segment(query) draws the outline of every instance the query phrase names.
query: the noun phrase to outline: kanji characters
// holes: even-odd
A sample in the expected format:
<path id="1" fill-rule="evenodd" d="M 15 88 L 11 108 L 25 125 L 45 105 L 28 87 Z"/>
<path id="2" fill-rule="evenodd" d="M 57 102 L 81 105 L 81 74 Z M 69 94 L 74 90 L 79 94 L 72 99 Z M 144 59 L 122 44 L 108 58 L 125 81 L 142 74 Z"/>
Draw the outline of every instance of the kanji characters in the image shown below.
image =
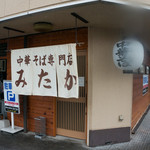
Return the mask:
<path id="1" fill-rule="evenodd" d="M 25 61 L 24 59 L 26 65 L 29 65 L 31 60 L 29 55 L 26 55 L 25 57 Z"/>
<path id="2" fill-rule="evenodd" d="M 15 79 L 15 83 L 16 87 L 22 86 L 22 88 L 25 87 L 31 86 L 28 81 L 32 82 L 30 77 L 26 77 L 26 81 L 24 76 L 28 76 L 29 73 L 30 75 L 29 71 L 25 72 L 24 67 L 27 69 L 31 70 L 31 75 L 33 74 L 35 79 L 36 77 L 38 80 L 38 81 L 37 85 L 39 89 L 41 88 L 49 89 L 53 89 L 52 85 L 54 85 L 53 81 L 56 77 L 56 73 L 57 71 L 59 75 L 62 79 L 61 80 L 64 89 L 69 91 L 72 90 L 75 85 L 77 85 L 77 74 L 75 70 L 75 73 L 70 72 L 70 70 L 72 70 L 71 66 L 72 66 L 74 62 L 73 60 L 73 56 L 71 52 L 66 54 L 66 52 L 58 54 L 59 53 L 48 53 L 48 52 L 44 54 L 44 51 L 40 56 L 40 53 L 29 53 L 25 53 L 24 56 L 20 55 L 21 56 L 18 56 L 17 62 L 20 66 L 20 71 L 16 71 L 19 76 L 19 78 Z M 32 73 L 32 70 L 35 66 L 35 69 Z M 61 71 L 58 70 L 60 69 L 62 70 L 63 69 L 62 73 Z M 51 76 L 51 72 L 53 73 L 54 71 L 54 75 L 52 74 Z M 115 55 L 121 55 L 119 53 Z M 66 71 L 65 74 L 63 73 L 65 70 Z M 60 76 L 61 73 L 64 76 Z M 54 88 L 57 86 L 56 84 Z M 23 62 L 24 64 L 24 65 L 22 64 Z M 56 67 L 60 68 L 58 69 Z M 56 66 L 55 64 L 56 61 Z M 38 73 L 36 72 L 39 71 Z M 28 86 L 27 84 L 28 82 Z"/>
<path id="3" fill-rule="evenodd" d="M 25 79 L 26 78 L 22 79 L 24 71 L 24 70 L 21 69 L 21 70 L 16 73 L 19 74 L 19 78 L 15 83 L 17 87 L 22 83 L 23 83 L 22 85 L 22 89 L 26 84 L 27 86 L 27 81 L 26 83 Z"/>
<path id="4" fill-rule="evenodd" d="M 77 77 L 73 75 L 70 74 L 70 70 L 67 69 L 67 71 L 65 79 L 66 81 L 64 87 L 68 89 L 66 90 L 71 90 L 73 86 L 73 78 L 75 81 L 74 85 L 75 84 L 76 86 L 77 82 Z"/>
<path id="5" fill-rule="evenodd" d="M 63 65 L 66 66 L 66 58 L 64 53 L 63 55 L 59 55 L 59 65 L 61 65 L 61 61 L 63 61 Z"/>
<path id="6" fill-rule="evenodd" d="M 53 66 L 54 60 L 54 56 L 50 54 L 48 57 L 48 63 L 52 66 Z"/>
<path id="7" fill-rule="evenodd" d="M 23 63 L 23 59 L 20 55 L 18 60 L 17 58 L 17 63 L 21 66 L 22 61 Z"/>
<path id="8" fill-rule="evenodd" d="M 67 64 L 72 65 L 73 61 L 72 60 L 72 54 L 69 54 L 68 56 L 68 60 Z"/>
<path id="9" fill-rule="evenodd" d="M 28 54 L 24 56 L 24 60 L 20 55 L 18 59 L 17 58 L 17 62 L 21 67 L 21 64 L 24 62 L 28 67 L 29 63 L 30 65 L 32 60 L 34 62 L 36 66 L 46 66 L 48 62 L 52 67 L 55 62 L 54 57 L 51 53 L 47 58 L 47 55 L 40 56 L 36 55 L 35 54 L 33 60 L 30 56 L 29 54 L 28 56 Z M 73 63 L 73 61 L 72 54 L 69 53 L 68 55 L 64 54 L 58 55 L 59 65 L 65 65 L 63 66 L 70 65 L 70 67 Z M 117 53 L 116 55 L 118 55 Z"/>
<path id="10" fill-rule="evenodd" d="M 59 55 L 59 65 L 61 65 L 62 64 L 61 61 L 63 61 L 63 64 L 65 67 L 66 65 L 67 64 L 72 65 L 73 61 L 72 60 L 72 54 L 69 53 L 67 57 L 68 57 L 67 62 L 66 64 L 66 56 L 65 54 L 61 55 Z"/>
<path id="11" fill-rule="evenodd" d="M 117 44 L 118 50 L 116 54 L 117 56 L 118 54 L 119 59 L 117 60 L 118 62 L 118 64 L 121 68 L 121 66 L 125 67 L 130 66 L 129 62 L 127 62 L 126 57 L 127 59 L 126 53 L 127 55 L 128 48 L 127 47 L 129 43 L 128 43 L 124 41 L 121 42 Z"/>
<path id="12" fill-rule="evenodd" d="M 39 78 L 38 86 L 40 89 L 42 79 L 49 74 L 47 73 L 49 72 L 44 72 L 43 68 L 42 70 L 41 68 L 41 72 L 42 73 L 38 74 Z M 47 78 L 48 79 L 44 79 L 44 82 L 45 80 L 47 84 L 51 82 L 51 80 Z M 43 85 L 44 87 L 50 89 L 52 87 L 49 85 Z"/>

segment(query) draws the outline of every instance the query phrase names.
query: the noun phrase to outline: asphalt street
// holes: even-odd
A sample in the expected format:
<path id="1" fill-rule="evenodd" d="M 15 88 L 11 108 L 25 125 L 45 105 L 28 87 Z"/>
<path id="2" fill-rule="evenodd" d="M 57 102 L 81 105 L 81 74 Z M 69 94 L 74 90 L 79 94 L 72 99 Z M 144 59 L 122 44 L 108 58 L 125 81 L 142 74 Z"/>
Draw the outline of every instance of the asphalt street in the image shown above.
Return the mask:
<path id="1" fill-rule="evenodd" d="M 34 133 L 28 132 L 30 133 L 24 134 L 26 133 L 21 132 L 17 134 L 13 135 L 7 133 L 1 132 L 0 135 L 0 150 L 150 150 L 150 112 L 148 112 L 148 113 L 137 131 L 134 135 L 131 135 L 131 141 L 126 143 L 117 144 L 111 145 L 102 146 L 98 147 L 90 148 L 86 146 L 85 141 L 68 138 L 59 136 L 55 137 L 47 137 L 43 139 L 41 139 L 35 138 Z"/>

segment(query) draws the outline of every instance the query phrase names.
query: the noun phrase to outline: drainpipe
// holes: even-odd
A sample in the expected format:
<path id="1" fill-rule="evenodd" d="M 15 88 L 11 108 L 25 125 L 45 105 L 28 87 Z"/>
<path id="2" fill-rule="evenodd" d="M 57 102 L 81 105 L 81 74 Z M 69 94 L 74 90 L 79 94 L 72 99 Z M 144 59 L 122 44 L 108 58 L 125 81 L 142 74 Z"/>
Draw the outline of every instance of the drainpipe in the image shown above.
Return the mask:
<path id="1" fill-rule="evenodd" d="M 24 132 L 27 133 L 27 96 L 24 95 L 23 98 L 23 111 L 24 125 Z M 27 36 L 24 36 L 24 48 L 27 48 Z"/>

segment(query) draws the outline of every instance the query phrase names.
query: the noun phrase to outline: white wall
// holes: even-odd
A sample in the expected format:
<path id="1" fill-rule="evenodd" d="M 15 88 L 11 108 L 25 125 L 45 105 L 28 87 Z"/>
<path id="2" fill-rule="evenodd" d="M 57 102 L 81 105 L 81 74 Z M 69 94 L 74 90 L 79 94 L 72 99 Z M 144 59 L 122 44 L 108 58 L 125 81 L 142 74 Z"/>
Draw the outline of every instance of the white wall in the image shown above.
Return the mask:
<path id="1" fill-rule="evenodd" d="M 112 53 L 113 45 L 119 40 L 121 40 L 121 35 L 119 36 L 119 30 L 106 30 L 94 27 L 89 27 L 89 34 L 88 63 L 88 130 L 97 130 L 115 128 L 126 127 L 130 127 L 131 125 L 132 98 L 133 76 L 128 74 L 123 74 L 121 70 L 117 69 L 113 63 Z M 121 122 L 119 122 L 118 116 L 123 114 L 124 120 Z"/>
<path id="2" fill-rule="evenodd" d="M 46 7 L 49 6 L 61 4 L 70 2 L 75 1 L 80 1 L 78 0 L 0 0 L 0 18 L 2 18 L 15 15 L 18 14 L 30 11 L 31 10 L 33 10 Z"/>

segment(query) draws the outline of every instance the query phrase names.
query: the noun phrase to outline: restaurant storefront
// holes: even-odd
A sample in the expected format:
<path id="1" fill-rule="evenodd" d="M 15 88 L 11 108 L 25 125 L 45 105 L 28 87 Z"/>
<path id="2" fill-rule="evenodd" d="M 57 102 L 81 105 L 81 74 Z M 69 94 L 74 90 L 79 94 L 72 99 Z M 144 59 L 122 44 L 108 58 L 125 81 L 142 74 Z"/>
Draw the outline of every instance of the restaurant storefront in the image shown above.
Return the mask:
<path id="1" fill-rule="evenodd" d="M 46 96 L 28 96 L 20 95 L 20 114 L 15 114 L 15 125 L 24 128 L 25 132 L 30 131 L 35 132 L 35 122 L 34 118 L 41 116 L 46 118 L 46 135 L 53 136 L 61 135 L 85 140 L 88 146 L 95 146 L 130 141 L 130 135 L 132 131 L 135 131 L 144 114 L 149 107 L 149 91 L 143 96 L 143 74 L 147 73 L 123 73 L 123 71 L 116 68 L 113 62 L 112 52 L 114 44 L 122 39 L 131 32 L 135 35 L 140 28 L 133 30 L 133 21 L 128 28 L 129 22 L 124 23 L 130 18 L 123 15 L 127 12 L 122 5 L 116 5 L 109 3 L 97 2 L 93 1 L 92 3 L 84 4 L 80 4 L 70 7 L 69 6 L 59 9 L 46 10 L 36 13 L 19 17 L 13 19 L 2 21 L 0 25 L 1 29 L 0 44 L 0 60 L 7 60 L 7 68 L 2 74 L 3 79 L 11 80 L 11 51 L 26 48 L 39 48 L 45 46 L 50 46 L 74 43 L 76 44 L 77 54 L 77 64 L 79 80 L 79 98 L 65 98 Z M 140 42 L 144 45 L 145 55 L 143 65 L 150 66 L 149 56 L 150 57 L 148 41 L 149 37 L 142 35 L 146 32 L 141 29 L 140 36 Z M 53 27 L 52 31 L 39 33 L 35 31 L 33 25 L 38 22 L 50 22 Z M 11 120 L 10 112 L 7 119 Z M 146 15 L 150 13 L 147 11 Z M 73 13 L 77 15 L 72 15 Z"/>

